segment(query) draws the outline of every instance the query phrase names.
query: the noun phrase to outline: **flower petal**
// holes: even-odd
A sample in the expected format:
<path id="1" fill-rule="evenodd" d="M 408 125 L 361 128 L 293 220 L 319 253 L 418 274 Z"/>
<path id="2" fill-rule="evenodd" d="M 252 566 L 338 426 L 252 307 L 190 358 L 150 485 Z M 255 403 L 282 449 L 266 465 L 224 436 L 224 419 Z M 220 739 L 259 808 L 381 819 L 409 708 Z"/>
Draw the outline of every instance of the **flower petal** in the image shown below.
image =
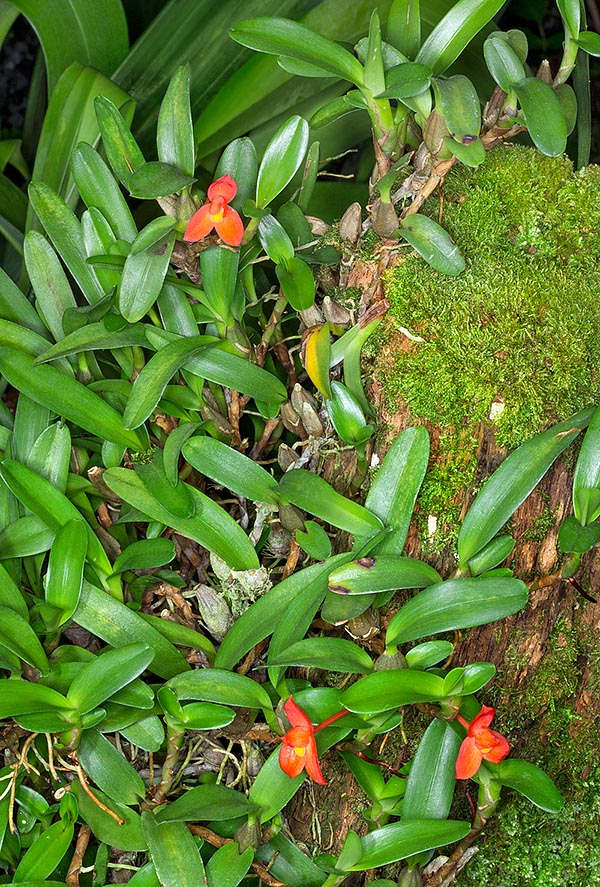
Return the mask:
<path id="1" fill-rule="evenodd" d="M 228 204 L 235 196 L 238 189 L 237 184 L 229 174 L 226 174 L 213 182 L 209 187 L 207 193 L 208 199 L 212 201 L 218 196 L 223 197 Z"/>
<path id="2" fill-rule="evenodd" d="M 504 759 L 510 752 L 510 747 L 506 738 L 501 734 L 496 731 L 493 730 L 489 731 L 493 736 L 494 744 L 489 750 L 483 753 L 484 759 L 493 763 L 497 763 Z"/>
<path id="3" fill-rule="evenodd" d="M 467 779 L 474 775 L 480 767 L 483 757 L 482 753 L 477 746 L 475 741 L 472 737 L 468 737 L 462 742 L 456 762 L 456 777 L 459 779 Z"/>
<path id="4" fill-rule="evenodd" d="M 476 735 L 477 731 L 482 728 L 487 728 L 493 719 L 495 714 L 495 710 L 493 707 L 483 706 L 481 710 L 470 723 L 469 730 L 469 736 L 472 736 Z"/>
<path id="5" fill-rule="evenodd" d="M 302 756 L 297 755 L 294 748 L 284 743 L 281 747 L 279 755 L 279 763 L 281 768 L 290 778 L 294 778 L 304 769 L 306 758 Z"/>
<path id="6" fill-rule="evenodd" d="M 312 723 L 308 717 L 294 701 L 292 697 L 290 696 L 284 705 L 284 710 L 292 727 L 304 727 L 309 728 L 311 735 L 313 731 L 313 727 Z"/>
<path id="7" fill-rule="evenodd" d="M 182 239 L 191 242 L 195 242 L 200 240 L 207 236 L 214 227 L 214 223 L 210 214 L 210 204 L 205 204 L 193 215 L 189 221 Z"/>
<path id="8" fill-rule="evenodd" d="M 244 226 L 242 220 L 237 211 L 228 206 L 224 208 L 223 217 L 221 221 L 215 223 L 215 228 L 220 238 L 226 243 L 231 246 L 239 246 L 242 242 L 244 231 Z"/>
<path id="9" fill-rule="evenodd" d="M 320 769 L 315 739 L 311 735 L 311 737 L 306 749 L 305 762 L 306 770 L 309 776 L 317 783 L 323 785 L 327 784 Z"/>

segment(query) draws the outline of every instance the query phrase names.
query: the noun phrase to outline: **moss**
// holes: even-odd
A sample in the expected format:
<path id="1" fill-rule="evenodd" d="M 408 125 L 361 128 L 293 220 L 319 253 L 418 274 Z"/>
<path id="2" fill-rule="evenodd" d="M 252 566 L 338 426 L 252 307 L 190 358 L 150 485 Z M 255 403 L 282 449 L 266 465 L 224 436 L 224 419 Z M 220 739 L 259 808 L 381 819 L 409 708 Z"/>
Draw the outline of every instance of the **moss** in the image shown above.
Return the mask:
<path id="1" fill-rule="evenodd" d="M 443 427 L 456 427 L 488 419 L 493 401 L 505 406 L 495 421 L 499 445 L 513 447 L 552 421 L 562 419 L 600 397 L 600 327 L 600 271 L 596 262 L 600 251 L 600 204 L 597 199 L 600 177 L 598 166 L 574 175 L 566 158 L 547 158 L 528 148 L 497 148 L 478 171 L 458 169 L 446 179 L 442 222 L 464 252 L 467 268 L 458 278 L 447 278 L 433 271 L 414 253 L 407 254 L 387 277 L 386 290 L 392 306 L 387 327 L 387 346 L 380 350 L 377 373 L 384 385 L 389 408 L 402 397 L 414 415 Z M 407 351 L 399 349 L 393 331 L 402 326 L 425 341 Z M 437 216 L 435 201 L 427 210 Z"/>
<path id="2" fill-rule="evenodd" d="M 593 698 L 597 697 L 600 681 L 598 632 L 578 615 L 572 626 L 560 619 L 553 632 L 550 651 L 524 685 L 512 689 L 502 688 L 502 669 L 492 692 L 497 696 L 499 726 L 515 744 L 514 754 L 533 761 L 548 772 L 566 799 L 563 811 L 551 817 L 514 793 L 508 792 L 495 820 L 489 824 L 484 842 L 480 842 L 480 852 L 457 880 L 459 887 L 486 884 L 495 887 L 549 887 L 566 884 L 572 887 L 593 887 L 600 884 L 600 851 L 597 840 L 597 824 L 600 813 L 600 767 L 597 762 L 597 730 L 594 717 L 579 718 L 573 711 L 574 695 L 581 681 L 582 661 L 591 669 L 585 691 Z M 515 633 L 513 651 L 507 652 L 506 667 L 509 671 L 519 664 L 519 636 Z M 527 725 L 528 748 L 518 748 L 518 732 Z M 532 722 L 537 725 L 537 740 L 531 726 Z"/>

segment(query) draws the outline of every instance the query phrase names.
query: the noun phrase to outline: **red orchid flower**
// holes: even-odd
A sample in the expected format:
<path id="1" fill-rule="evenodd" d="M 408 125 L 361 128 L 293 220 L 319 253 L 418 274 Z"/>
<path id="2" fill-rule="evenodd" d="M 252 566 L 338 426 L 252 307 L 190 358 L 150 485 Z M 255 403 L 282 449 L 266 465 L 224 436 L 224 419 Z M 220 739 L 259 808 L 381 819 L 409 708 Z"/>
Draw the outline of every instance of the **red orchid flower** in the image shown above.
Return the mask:
<path id="1" fill-rule="evenodd" d="M 307 716 L 290 696 L 284 706 L 285 713 L 293 727 L 285 734 L 279 756 L 279 762 L 283 771 L 292 778 L 298 775 L 304 768 L 313 780 L 319 784 L 325 785 L 326 781 L 321 773 L 314 736 L 315 729 Z"/>
<path id="2" fill-rule="evenodd" d="M 231 246 L 240 246 L 243 237 L 244 229 L 242 220 L 238 212 L 228 205 L 237 193 L 237 183 L 227 174 L 218 179 L 209 186 L 207 193 L 207 202 L 199 208 L 189 221 L 183 237 L 185 241 L 196 242 L 207 236 L 214 228 L 219 237 L 227 244 Z"/>
<path id="3" fill-rule="evenodd" d="M 484 760 L 497 763 L 504 759 L 509 753 L 510 749 L 509 744 L 505 737 L 497 731 L 489 729 L 489 725 L 493 719 L 496 709 L 484 705 L 478 715 L 469 723 L 459 715 L 457 719 L 467 729 L 468 734 L 461 745 L 456 763 L 456 778 L 461 779 L 467 779 L 475 774 Z"/>

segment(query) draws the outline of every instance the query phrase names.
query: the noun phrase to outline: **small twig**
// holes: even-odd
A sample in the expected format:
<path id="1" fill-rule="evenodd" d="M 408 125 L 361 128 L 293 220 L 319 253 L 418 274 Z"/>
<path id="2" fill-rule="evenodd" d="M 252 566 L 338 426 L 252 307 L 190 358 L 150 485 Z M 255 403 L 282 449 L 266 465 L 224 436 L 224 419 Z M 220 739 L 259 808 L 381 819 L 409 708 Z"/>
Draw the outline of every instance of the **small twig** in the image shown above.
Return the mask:
<path id="1" fill-rule="evenodd" d="M 590 602 L 596 604 L 599 602 L 587 592 L 583 588 L 577 580 L 572 577 L 568 577 L 567 580 L 578 592 L 580 595 Z"/>
<path id="2" fill-rule="evenodd" d="M 83 859 L 88 846 L 91 833 L 91 828 L 86 825 L 82 825 L 79 831 L 74 852 L 73 857 L 66 876 L 66 884 L 70 887 L 79 887 L 79 876 L 82 869 Z"/>

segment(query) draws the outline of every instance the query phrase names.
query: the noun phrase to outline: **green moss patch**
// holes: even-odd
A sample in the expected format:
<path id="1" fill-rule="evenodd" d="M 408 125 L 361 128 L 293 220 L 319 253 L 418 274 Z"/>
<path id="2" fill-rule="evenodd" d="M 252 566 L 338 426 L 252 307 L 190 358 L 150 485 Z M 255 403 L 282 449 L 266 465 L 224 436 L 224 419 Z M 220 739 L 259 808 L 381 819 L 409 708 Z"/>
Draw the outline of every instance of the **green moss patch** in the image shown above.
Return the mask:
<path id="1" fill-rule="evenodd" d="M 409 404 L 412 414 L 443 428 L 457 428 L 489 419 L 493 403 L 502 410 L 494 420 L 499 444 L 511 448 L 545 427 L 600 399 L 600 170 L 597 166 L 575 174 L 566 158 L 546 158 L 531 148 L 505 147 L 493 150 L 480 170 L 455 169 L 444 185 L 443 224 L 464 252 L 468 269 L 457 278 L 443 277 L 411 251 L 386 277 L 386 294 L 391 302 L 385 341 L 379 343 L 376 375 L 383 384 L 388 408 L 393 411 L 400 398 Z M 398 347 L 401 326 L 424 340 L 405 350 Z M 429 202 L 426 209 L 436 218 L 440 203 Z"/>

